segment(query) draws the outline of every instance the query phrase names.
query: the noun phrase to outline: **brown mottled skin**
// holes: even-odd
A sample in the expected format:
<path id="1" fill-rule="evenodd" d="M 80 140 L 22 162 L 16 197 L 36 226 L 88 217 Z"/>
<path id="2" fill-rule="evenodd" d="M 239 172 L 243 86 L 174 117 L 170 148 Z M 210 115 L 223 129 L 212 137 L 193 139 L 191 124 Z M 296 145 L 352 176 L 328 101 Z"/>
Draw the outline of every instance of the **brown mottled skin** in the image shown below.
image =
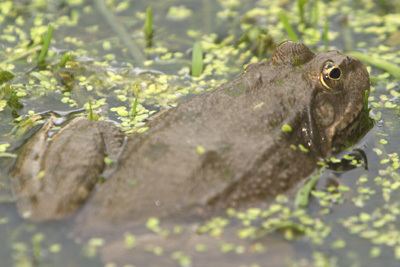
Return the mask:
<path id="1" fill-rule="evenodd" d="M 98 185 L 76 219 L 83 228 L 94 228 L 119 223 L 140 222 L 150 216 L 163 217 L 185 212 L 203 211 L 209 208 L 234 207 L 254 203 L 285 191 L 307 176 L 314 170 L 319 159 L 337 151 L 357 126 L 363 107 L 364 94 L 369 88 L 369 78 L 365 67 L 358 61 L 335 51 L 315 54 L 302 44 L 287 42 L 280 45 L 270 61 L 250 65 L 239 77 L 211 92 L 200 95 L 160 115 L 149 123 L 149 130 L 143 134 L 129 136 L 116 164 L 104 183 Z M 102 122 L 90 122 L 84 119 L 72 122 L 47 145 L 47 150 L 41 150 L 40 164 L 46 171 L 45 177 L 37 181 L 38 187 L 29 182 L 34 177 L 19 167 L 37 164 L 24 152 L 19 157 L 14 175 L 19 182 L 15 191 L 20 211 L 30 210 L 30 217 L 35 220 L 58 219 L 70 214 L 81 206 L 88 195 L 75 199 L 83 180 L 91 180 L 84 187 L 88 192 L 104 169 L 102 159 L 107 152 L 102 132 L 119 132 L 105 129 L 115 126 Z M 281 127 L 287 123 L 294 131 L 284 133 Z M 47 208 L 49 199 L 54 203 L 50 205 L 64 208 Z M 204 147 L 204 154 L 199 152 L 198 146 Z M 40 137 L 38 133 L 31 142 Z"/>

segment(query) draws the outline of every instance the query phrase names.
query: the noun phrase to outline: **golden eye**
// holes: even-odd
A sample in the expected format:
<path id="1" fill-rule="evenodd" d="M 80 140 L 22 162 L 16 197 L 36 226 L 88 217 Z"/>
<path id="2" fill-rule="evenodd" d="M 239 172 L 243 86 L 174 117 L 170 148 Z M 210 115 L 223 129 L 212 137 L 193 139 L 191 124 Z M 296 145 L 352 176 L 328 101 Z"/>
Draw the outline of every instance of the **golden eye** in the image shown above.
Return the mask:
<path id="1" fill-rule="evenodd" d="M 320 81 L 323 86 L 328 89 L 332 89 L 328 84 L 330 79 L 331 80 L 336 81 L 340 79 L 342 75 L 342 72 L 339 66 L 335 65 L 332 61 L 327 61 L 324 65 L 324 66 L 320 75 Z"/>

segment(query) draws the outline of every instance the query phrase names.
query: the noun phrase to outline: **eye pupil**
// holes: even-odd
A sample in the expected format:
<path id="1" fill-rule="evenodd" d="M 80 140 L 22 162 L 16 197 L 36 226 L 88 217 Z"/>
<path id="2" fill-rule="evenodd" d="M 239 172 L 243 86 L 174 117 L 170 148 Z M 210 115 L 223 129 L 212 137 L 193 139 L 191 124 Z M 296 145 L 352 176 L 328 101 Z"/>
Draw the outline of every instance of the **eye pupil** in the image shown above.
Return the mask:
<path id="1" fill-rule="evenodd" d="M 320 74 L 319 79 L 323 87 L 327 88 L 328 89 L 332 89 L 332 86 L 335 86 L 335 82 L 332 81 L 336 81 L 340 79 L 342 75 L 342 72 L 339 66 L 334 64 L 332 61 L 326 61 L 324 65 L 321 73 Z"/>
<path id="2" fill-rule="evenodd" d="M 341 70 L 338 68 L 336 67 L 332 69 L 331 70 L 329 73 L 329 77 L 332 79 L 336 80 L 340 78 L 341 76 Z"/>

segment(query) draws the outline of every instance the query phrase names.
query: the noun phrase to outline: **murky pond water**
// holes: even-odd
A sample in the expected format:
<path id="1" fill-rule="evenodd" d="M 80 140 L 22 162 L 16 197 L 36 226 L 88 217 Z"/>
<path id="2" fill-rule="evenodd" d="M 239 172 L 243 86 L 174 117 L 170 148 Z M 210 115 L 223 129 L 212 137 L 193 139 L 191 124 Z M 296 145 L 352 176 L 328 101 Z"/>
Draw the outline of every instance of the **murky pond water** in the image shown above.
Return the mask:
<path id="1" fill-rule="evenodd" d="M 0 266 L 288 266 L 400 266 L 400 164 L 399 160 L 400 142 L 399 128 L 400 104 L 399 72 L 400 58 L 400 4 L 395 1 L 372 0 L 302 1 L 268 0 L 251 1 L 225 0 L 182 1 L 60 0 L 5 1 L 0 2 L 0 68 L 11 72 L 16 76 L 5 84 L 1 76 L 0 107 L 0 241 Z M 238 74 L 245 64 L 262 60 L 270 56 L 273 46 L 288 38 L 301 40 L 317 51 L 337 49 L 349 52 L 360 51 L 367 57 L 373 84 L 369 99 L 370 115 L 376 121 L 373 129 L 349 150 L 358 150 L 366 159 L 359 167 L 344 171 L 324 170 L 320 178 L 307 209 L 294 208 L 293 191 L 271 203 L 243 211 L 229 210 L 206 222 L 193 218 L 166 222 L 151 217 L 145 226 L 122 230 L 118 237 L 95 236 L 85 240 L 71 233 L 72 222 L 30 223 L 17 214 L 8 174 L 18 147 L 42 121 L 37 114 L 49 111 L 76 111 L 114 120 L 128 133 L 145 131 L 148 118 L 190 96 L 212 89 Z M 204 69 L 200 77 L 191 77 L 192 49 L 196 42 L 200 42 L 204 53 Z M 147 48 L 143 27 L 148 6 L 152 6 L 154 16 L 152 46 Z M 43 48 L 43 37 L 49 29 L 49 23 L 55 28 L 44 66 L 38 68 L 38 55 Z"/>

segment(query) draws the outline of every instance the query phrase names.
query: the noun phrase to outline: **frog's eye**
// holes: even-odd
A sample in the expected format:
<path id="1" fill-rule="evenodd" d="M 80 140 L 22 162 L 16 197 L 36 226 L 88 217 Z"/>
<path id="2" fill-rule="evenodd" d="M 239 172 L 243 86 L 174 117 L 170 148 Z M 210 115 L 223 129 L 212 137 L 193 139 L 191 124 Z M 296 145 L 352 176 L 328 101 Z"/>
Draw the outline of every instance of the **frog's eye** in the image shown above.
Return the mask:
<path id="1" fill-rule="evenodd" d="M 330 81 L 335 81 L 340 80 L 341 76 L 342 76 L 342 72 L 339 66 L 335 65 L 332 61 L 327 61 L 324 65 L 322 71 L 320 75 L 320 79 L 321 83 L 324 87 L 328 89 L 332 89 L 330 85 Z"/>

